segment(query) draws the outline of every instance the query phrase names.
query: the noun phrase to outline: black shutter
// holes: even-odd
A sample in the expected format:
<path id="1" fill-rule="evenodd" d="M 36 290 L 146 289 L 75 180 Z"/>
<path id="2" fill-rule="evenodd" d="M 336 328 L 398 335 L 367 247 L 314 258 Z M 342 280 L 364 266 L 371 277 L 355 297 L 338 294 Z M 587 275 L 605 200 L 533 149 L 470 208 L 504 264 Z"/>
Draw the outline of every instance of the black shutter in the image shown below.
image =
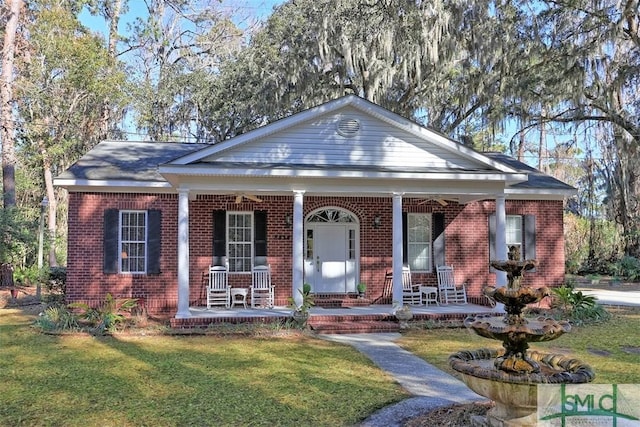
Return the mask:
<path id="1" fill-rule="evenodd" d="M 267 211 L 254 211 L 254 265 L 267 265 Z"/>
<path id="2" fill-rule="evenodd" d="M 215 210 L 213 213 L 213 265 L 225 265 L 224 259 L 226 255 L 226 211 L 222 210 Z"/>
<path id="3" fill-rule="evenodd" d="M 147 214 L 148 218 L 147 247 L 147 274 L 160 274 L 161 239 L 161 210 L 149 210 Z"/>
<path id="4" fill-rule="evenodd" d="M 524 215 L 524 259 L 536 259 L 536 215 Z M 535 272 L 535 269 L 532 269 L 531 272 Z"/>
<path id="5" fill-rule="evenodd" d="M 406 212 L 402 212 L 402 225 L 403 247 L 403 254 L 402 258 L 403 265 L 408 265 L 408 216 Z"/>
<path id="6" fill-rule="evenodd" d="M 489 217 L 489 261 L 495 260 L 496 250 L 496 215 L 492 213 Z M 492 267 L 488 270 L 493 273 L 497 271 Z"/>
<path id="7" fill-rule="evenodd" d="M 119 222 L 119 211 L 116 209 L 108 209 L 104 211 L 103 236 L 103 272 L 106 274 L 115 274 L 119 272 L 118 263 L 119 259 L 118 252 Z"/>
<path id="8" fill-rule="evenodd" d="M 445 252 L 445 217 L 444 213 L 433 213 L 433 233 L 434 237 L 433 248 L 433 254 L 434 266 L 446 265 Z"/>

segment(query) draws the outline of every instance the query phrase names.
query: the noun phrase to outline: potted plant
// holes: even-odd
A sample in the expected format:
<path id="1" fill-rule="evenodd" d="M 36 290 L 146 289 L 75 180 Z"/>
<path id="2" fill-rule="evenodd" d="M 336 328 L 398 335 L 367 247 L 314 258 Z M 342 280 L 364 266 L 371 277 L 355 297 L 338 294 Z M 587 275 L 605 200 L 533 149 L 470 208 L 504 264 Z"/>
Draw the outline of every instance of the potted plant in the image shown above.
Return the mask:
<path id="1" fill-rule="evenodd" d="M 310 308 L 314 305 L 314 300 L 313 296 L 310 291 L 311 289 L 310 285 L 305 283 L 302 290 L 299 290 L 302 296 L 302 303 L 298 306 L 295 301 L 293 297 L 289 297 L 289 306 L 293 308 L 292 316 L 295 322 L 301 327 L 305 326 L 309 316 L 309 312 Z"/>
<path id="2" fill-rule="evenodd" d="M 359 298 L 364 298 L 364 297 L 366 290 L 366 284 L 361 282 L 357 284 L 357 289 L 359 296 Z"/>
<path id="3" fill-rule="evenodd" d="M 393 307 L 395 308 L 393 313 L 399 321 L 401 330 L 408 328 L 408 322 L 413 318 L 413 314 L 410 307 L 408 305 L 404 305 L 394 301 Z"/>

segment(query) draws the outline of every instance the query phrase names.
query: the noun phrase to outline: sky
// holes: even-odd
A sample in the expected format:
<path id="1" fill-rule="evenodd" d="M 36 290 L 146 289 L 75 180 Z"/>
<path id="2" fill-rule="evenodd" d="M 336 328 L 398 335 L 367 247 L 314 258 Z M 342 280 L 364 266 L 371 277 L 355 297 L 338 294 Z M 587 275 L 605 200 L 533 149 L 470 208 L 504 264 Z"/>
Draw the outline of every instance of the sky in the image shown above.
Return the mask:
<path id="1" fill-rule="evenodd" d="M 274 6 L 281 4 L 284 0 L 222 0 L 215 7 L 227 11 L 238 11 L 239 16 L 250 17 L 254 17 L 260 20 L 264 19 L 270 15 Z M 128 4 L 128 12 L 121 17 L 119 25 L 120 34 L 126 34 L 128 24 L 132 23 L 137 17 L 147 17 L 147 11 L 145 0 L 122 0 Z M 80 15 L 80 21 L 89 28 L 104 35 L 106 40 L 108 32 L 107 24 L 103 18 L 99 16 L 92 16 L 86 7 Z M 208 0 L 216 4 L 216 0 Z"/>

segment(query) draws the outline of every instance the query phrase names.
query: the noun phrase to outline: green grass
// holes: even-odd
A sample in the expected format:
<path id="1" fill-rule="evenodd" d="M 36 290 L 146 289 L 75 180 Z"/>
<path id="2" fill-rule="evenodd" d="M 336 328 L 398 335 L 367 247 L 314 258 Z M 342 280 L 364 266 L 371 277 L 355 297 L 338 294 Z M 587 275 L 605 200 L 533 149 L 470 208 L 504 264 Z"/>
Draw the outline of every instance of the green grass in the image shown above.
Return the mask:
<path id="1" fill-rule="evenodd" d="M 530 349 L 546 352 L 558 352 L 581 360 L 591 365 L 597 375 L 594 382 L 607 384 L 612 383 L 640 383 L 640 354 L 624 351 L 624 347 L 639 348 L 638 332 L 640 328 L 640 310 L 612 310 L 613 316 L 611 321 L 601 324 L 574 327 L 570 333 L 563 335 L 556 340 L 543 343 L 532 343 Z M 467 329 L 447 329 L 411 330 L 397 343 L 413 353 L 442 369 L 455 375 L 454 371 L 448 366 L 448 356 L 460 350 L 472 350 L 480 348 L 501 348 L 500 342 L 480 337 Z"/>
<path id="2" fill-rule="evenodd" d="M 83 335 L 45 336 L 30 326 L 34 318 L 15 310 L 0 310 L 0 381 L 1 385 L 0 425 L 95 426 L 240 426 L 330 426 L 353 425 L 378 409 L 407 397 L 406 393 L 365 357 L 351 347 L 303 336 L 276 338 L 153 335 L 147 336 L 120 335 L 99 338 Z"/>

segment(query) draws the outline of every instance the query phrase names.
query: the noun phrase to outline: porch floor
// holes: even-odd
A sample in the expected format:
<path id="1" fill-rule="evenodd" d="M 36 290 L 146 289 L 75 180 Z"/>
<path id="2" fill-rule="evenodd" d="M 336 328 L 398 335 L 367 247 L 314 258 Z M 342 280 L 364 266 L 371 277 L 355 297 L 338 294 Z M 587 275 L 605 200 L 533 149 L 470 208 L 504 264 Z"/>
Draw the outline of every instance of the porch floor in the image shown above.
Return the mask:
<path id="1" fill-rule="evenodd" d="M 374 305 L 333 308 L 311 307 L 308 323 L 312 329 L 318 332 L 332 333 L 345 333 L 352 332 L 354 328 L 359 332 L 377 332 L 381 330 L 398 329 L 399 325 L 394 315 L 392 305 Z M 175 328 L 182 328 L 205 327 L 210 324 L 221 323 L 258 323 L 283 322 L 291 318 L 292 308 L 278 306 L 271 309 L 265 308 L 246 308 L 237 306 L 229 309 L 223 308 L 190 307 L 191 317 L 183 319 L 171 318 L 171 325 Z M 446 305 L 411 306 L 414 320 L 444 320 L 463 319 L 470 315 L 491 313 L 496 310 L 490 307 L 472 304 L 450 304 Z"/>

